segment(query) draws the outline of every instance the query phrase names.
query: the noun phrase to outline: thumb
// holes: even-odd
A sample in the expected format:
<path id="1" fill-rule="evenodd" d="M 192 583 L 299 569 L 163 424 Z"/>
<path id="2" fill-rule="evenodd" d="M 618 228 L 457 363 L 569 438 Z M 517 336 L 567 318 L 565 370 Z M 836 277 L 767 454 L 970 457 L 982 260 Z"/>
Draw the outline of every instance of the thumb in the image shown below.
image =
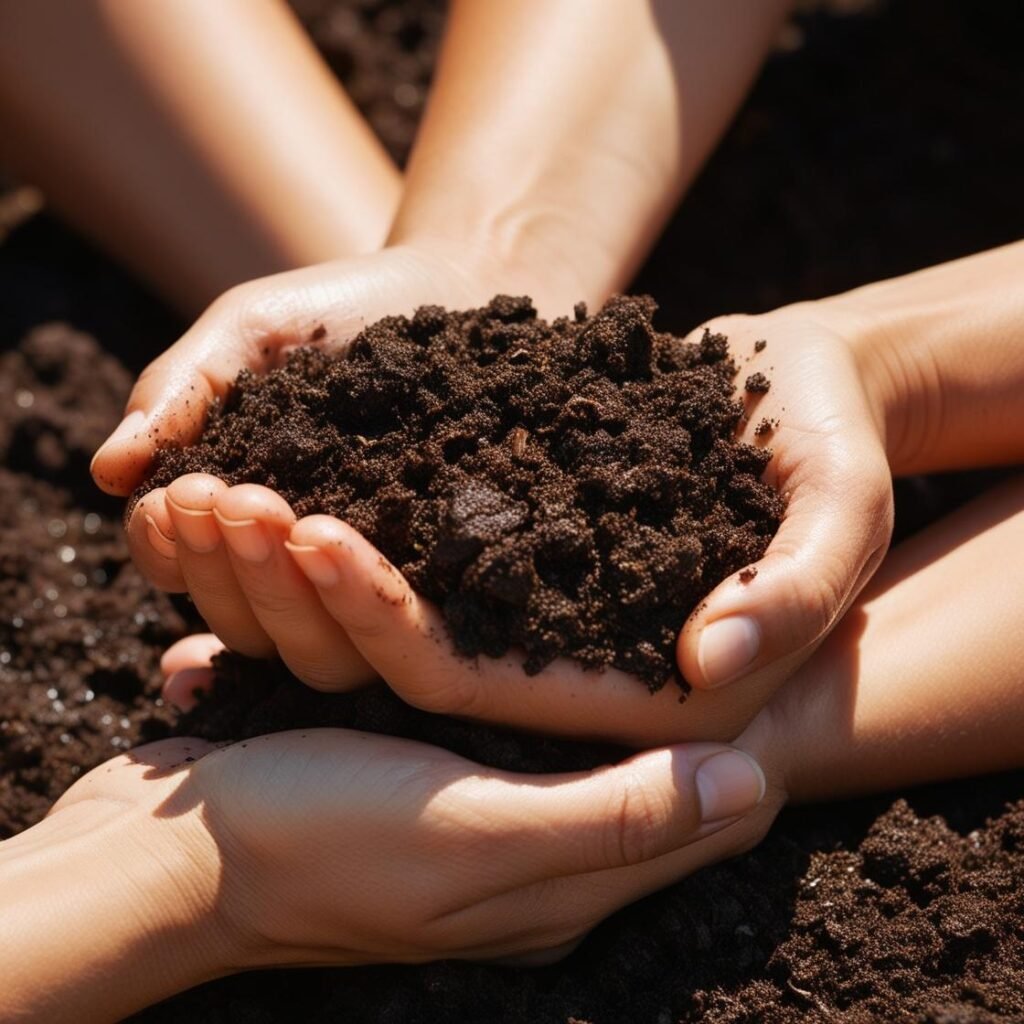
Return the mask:
<path id="1" fill-rule="evenodd" d="M 142 482 L 158 449 L 171 445 L 185 445 L 195 440 L 203 426 L 211 402 L 225 397 L 241 370 L 263 373 L 277 365 L 287 350 L 298 345 L 320 342 L 336 344 L 348 341 L 363 327 L 372 308 L 359 301 L 368 277 L 353 266 L 342 281 L 335 281 L 329 265 L 284 273 L 235 287 L 216 300 L 184 336 L 143 370 L 130 395 L 123 420 L 94 456 L 91 469 L 95 482 L 103 491 L 122 496 L 130 493 Z"/>
<path id="2" fill-rule="evenodd" d="M 384 252 L 292 271 L 237 286 L 218 299 L 183 337 L 144 371 L 128 399 L 125 418 L 93 458 L 92 471 L 98 487 L 114 495 L 127 495 L 142 481 L 157 450 L 168 444 L 187 444 L 195 439 L 203 425 L 210 402 L 225 396 L 238 373 L 245 368 L 260 373 L 277 365 L 290 348 L 307 343 L 345 344 L 365 326 L 387 315 L 412 312 L 418 306 L 435 300 L 450 303 L 463 295 L 465 284 L 436 260 L 402 247 L 392 247 Z"/>
<path id="3" fill-rule="evenodd" d="M 743 700 L 755 707 L 802 663 L 829 632 L 879 565 L 890 540 L 892 516 L 891 482 L 886 466 L 872 472 L 871 452 L 851 450 L 828 452 L 804 465 L 795 486 L 781 526 L 762 560 L 721 583 L 687 622 L 678 638 L 677 653 L 681 673 L 697 689 L 711 689 L 743 679 Z"/>
<path id="4" fill-rule="evenodd" d="M 261 373 L 274 364 L 284 338 L 294 337 L 296 312 L 281 318 L 280 324 L 273 325 L 266 311 L 273 307 L 272 295 L 278 287 L 267 282 L 254 282 L 225 292 L 199 319 L 184 336 L 145 369 L 131 391 L 123 420 L 94 456 L 90 470 L 98 486 L 109 494 L 127 495 L 142 481 L 157 450 L 168 445 L 185 445 L 194 440 L 202 428 L 209 406 L 216 399 L 223 399 L 239 372 L 245 368 Z"/>
<path id="5" fill-rule="evenodd" d="M 531 870 L 539 877 L 573 875 L 637 865 L 652 861 L 720 830 L 753 811 L 764 798 L 767 786 L 764 773 L 752 755 L 723 744 L 696 743 L 644 752 L 614 766 L 583 775 L 556 776 L 542 783 L 518 784 L 517 816 L 531 821 L 531 828 L 508 830 L 531 851 Z"/>

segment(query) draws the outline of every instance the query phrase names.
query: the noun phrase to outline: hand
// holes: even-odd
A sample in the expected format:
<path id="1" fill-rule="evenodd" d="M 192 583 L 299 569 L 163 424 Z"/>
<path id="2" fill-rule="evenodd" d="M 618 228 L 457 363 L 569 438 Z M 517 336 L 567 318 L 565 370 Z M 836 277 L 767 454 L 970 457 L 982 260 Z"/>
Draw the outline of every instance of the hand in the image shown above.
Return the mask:
<path id="1" fill-rule="evenodd" d="M 458 264 L 441 245 L 394 248 L 372 257 L 329 264 L 258 281 L 226 293 L 181 340 L 146 369 L 129 398 L 126 419 L 93 459 L 93 472 L 98 485 L 113 493 L 128 494 L 141 480 L 158 445 L 170 441 L 188 443 L 201 428 L 210 401 L 225 394 L 242 368 L 260 372 L 280 362 L 291 347 L 312 342 L 342 346 L 367 323 L 428 301 L 468 307 L 488 300 L 497 288 L 491 281 L 499 276 L 486 257 L 473 258 L 469 246 L 461 247 Z M 151 493 L 136 507 L 128 525 L 128 538 L 136 563 L 156 585 L 171 591 L 190 590 L 207 622 L 234 649 L 256 657 L 279 651 L 296 673 L 314 684 L 350 685 L 365 681 L 373 674 L 324 610 L 318 608 L 312 588 L 279 546 L 294 518 L 285 504 L 266 492 L 253 499 L 227 497 L 218 510 L 230 538 L 246 532 L 229 525 L 261 518 L 271 536 L 270 567 L 253 568 L 252 558 L 235 557 L 232 545 L 224 545 L 211 509 L 226 488 L 211 477 L 174 486 L 166 503 L 163 489 Z M 515 286 L 514 273 L 502 272 L 504 287 Z M 274 577 L 274 590 L 261 589 L 261 580 Z M 254 550 L 241 539 L 238 546 L 249 555 Z"/>
<path id="2" fill-rule="evenodd" d="M 684 739 L 733 738 L 779 684 L 814 650 L 881 561 L 891 530 L 891 481 L 875 410 L 861 379 L 851 340 L 858 336 L 858 324 L 822 303 L 787 308 L 763 317 L 730 317 L 711 325 L 729 336 L 740 371 L 738 387 L 753 373 L 764 373 L 772 383 L 768 393 L 745 392 L 749 420 L 743 434 L 750 443 L 770 443 L 776 453 L 768 473 L 789 499 L 784 523 L 762 562 L 720 584 L 685 627 L 678 642 L 682 673 L 699 689 L 681 706 L 671 685 L 651 699 L 635 681 L 618 672 L 588 673 L 562 660 L 528 681 L 514 658 L 466 660 L 450 652 L 440 617 L 365 541 L 344 524 L 320 515 L 299 522 L 282 498 L 254 484 L 231 488 L 211 477 L 181 478 L 167 490 L 167 514 L 177 535 L 187 541 L 191 527 L 180 506 L 210 498 L 210 544 L 229 551 L 196 581 L 212 591 L 232 566 L 251 607 L 264 609 L 260 623 L 301 679 L 325 688 L 350 686 L 369 665 L 406 700 L 428 710 L 479 717 L 533 729 L 614 739 L 639 745 Z M 340 641 L 353 644 L 365 661 L 345 660 Z M 725 692 L 709 692 L 736 677 L 745 677 L 744 686 Z M 296 565 L 317 590 L 296 583 Z M 212 602 L 204 593 L 192 590 L 201 609 Z M 256 559 L 246 536 L 263 542 Z M 754 344 L 763 337 L 769 342 L 759 353 Z M 758 434 L 763 419 L 771 429 Z"/>
<path id="3" fill-rule="evenodd" d="M 118 1019 L 163 996 L 220 975 L 263 966 L 421 962 L 443 957 L 534 964 L 564 956 L 603 916 L 687 872 L 756 841 L 768 826 L 778 800 L 769 795 L 764 810 L 743 818 L 765 796 L 765 777 L 751 757 L 730 748 L 706 744 L 652 751 L 615 766 L 573 775 L 521 776 L 486 769 L 421 743 L 336 729 L 313 729 L 265 736 L 217 749 L 199 740 L 175 739 L 145 746 L 97 768 L 71 787 L 44 822 L 0 847 L 5 935 L 18 936 L 17 954 L 0 939 L 5 971 L 0 1016 L 54 1021 Z"/>

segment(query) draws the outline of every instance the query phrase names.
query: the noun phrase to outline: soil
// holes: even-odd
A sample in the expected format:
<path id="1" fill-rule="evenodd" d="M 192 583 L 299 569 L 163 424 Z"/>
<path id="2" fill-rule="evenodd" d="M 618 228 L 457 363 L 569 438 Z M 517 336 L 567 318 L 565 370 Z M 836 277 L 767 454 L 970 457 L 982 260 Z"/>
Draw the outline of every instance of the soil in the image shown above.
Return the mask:
<path id="1" fill-rule="evenodd" d="M 364 330 L 341 356 L 306 347 L 264 378 L 245 373 L 193 447 L 163 451 L 145 491 L 189 472 L 211 472 L 230 483 L 263 483 L 286 497 L 299 516 L 322 512 L 342 518 L 368 537 L 420 592 L 440 606 L 458 651 L 500 657 L 515 645 L 525 652 L 524 669 L 533 675 L 559 656 L 572 656 L 588 668 L 615 667 L 639 677 L 654 691 L 678 673 L 674 651 L 679 627 L 705 595 L 724 578 L 762 556 L 782 517 L 782 500 L 760 477 L 772 453 L 735 440 L 744 404 L 736 397 L 726 337 L 706 331 L 697 345 L 654 330 L 651 299 L 618 297 L 592 318 L 581 305 L 573 320 L 541 321 L 528 299 L 502 296 L 481 309 L 457 313 L 424 306 L 412 318 L 390 317 Z"/>
<path id="2" fill-rule="evenodd" d="M 405 968 L 263 972 L 211 983 L 137 1015 L 142 1022 L 244 1024 L 284 1021 L 503 1024 L 530 1022 L 617 1024 L 906 1021 L 918 1024 L 1018 1024 L 1023 1020 L 1024 773 L 1017 772 L 862 800 L 785 811 L 760 847 L 626 909 L 600 927 L 572 957 L 555 967 L 529 972 L 461 964 Z M 1024 200 L 1017 181 L 1024 136 L 1018 3 L 962 0 L 903 0 L 852 18 L 816 13 L 797 20 L 722 147 L 672 224 L 635 287 L 658 296 L 665 328 L 682 333 L 709 316 L 736 309 L 756 311 L 842 289 L 1012 240 L 1024 233 Z M 0 777 L 0 836 L 28 827 L 73 777 L 129 744 L 164 734 L 172 717 L 155 696 L 158 652 L 182 630 L 187 611 L 152 593 L 128 565 L 109 506 L 81 474 L 91 444 L 73 410 L 93 410 L 100 435 L 116 420 L 116 404 L 101 430 L 104 404 L 126 376 L 96 348 L 60 327 L 47 330 L 77 353 L 52 380 L 33 368 L 31 354 L 4 357 L 0 390 L 0 510 L 4 517 L 0 595 Z M 135 373 L 181 326 L 125 273 L 44 214 L 16 227 L 0 247 L 0 344 L 10 350 L 37 324 L 64 318 L 97 337 Z M 217 694 L 178 728 L 212 736 L 249 735 L 271 728 L 349 719 L 367 729 L 374 717 L 392 731 L 424 728 L 377 690 L 350 699 L 348 709 L 265 667 L 225 665 Z M 529 769 L 610 755 L 454 725 L 444 741 L 476 756 Z M 991 483 L 990 473 L 897 482 L 897 531 L 904 536 Z M 33 392 L 35 409 L 51 409 L 25 446 L 19 388 Z M 95 674 L 122 664 L 121 685 L 82 702 Z M 382 66 L 374 101 L 403 117 L 391 96 L 400 82 Z M 368 9 L 362 4 L 318 0 L 317 19 L 338 11 Z M 79 587 L 75 576 L 98 570 L 116 585 Z M 402 12 L 440 11 L 440 4 L 395 0 Z M 347 45 L 358 52 L 367 43 L 360 27 Z M 64 544 L 76 550 L 72 563 L 61 560 Z"/>
<path id="3" fill-rule="evenodd" d="M 0 520 L 5 525 L 0 540 L 0 838 L 6 838 L 41 818 L 51 803 L 83 772 L 132 746 L 169 735 L 173 716 L 159 699 L 158 661 L 161 647 L 185 634 L 185 623 L 166 596 L 152 591 L 129 562 L 118 513 L 89 483 L 87 467 L 95 446 L 114 425 L 131 379 L 123 367 L 87 336 L 53 324 L 31 333 L 17 350 L 0 355 Z"/>

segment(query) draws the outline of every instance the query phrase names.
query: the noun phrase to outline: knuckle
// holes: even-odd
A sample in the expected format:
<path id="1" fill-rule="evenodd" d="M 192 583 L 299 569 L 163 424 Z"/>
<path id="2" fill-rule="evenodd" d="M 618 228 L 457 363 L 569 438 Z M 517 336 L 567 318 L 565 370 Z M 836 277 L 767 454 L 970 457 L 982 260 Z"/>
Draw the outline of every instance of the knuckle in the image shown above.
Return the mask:
<path id="1" fill-rule="evenodd" d="M 452 672 L 420 674 L 416 678 L 414 684 L 403 687 L 394 684 L 406 701 L 421 710 L 436 714 L 444 714 L 475 718 L 481 715 L 481 686 L 473 675 L 456 670 Z"/>
<path id="2" fill-rule="evenodd" d="M 613 814 L 613 827 L 607 856 L 609 863 L 630 866 L 642 864 L 658 855 L 660 834 L 664 819 L 664 807 L 662 802 L 634 771 L 627 771 L 620 785 Z"/>

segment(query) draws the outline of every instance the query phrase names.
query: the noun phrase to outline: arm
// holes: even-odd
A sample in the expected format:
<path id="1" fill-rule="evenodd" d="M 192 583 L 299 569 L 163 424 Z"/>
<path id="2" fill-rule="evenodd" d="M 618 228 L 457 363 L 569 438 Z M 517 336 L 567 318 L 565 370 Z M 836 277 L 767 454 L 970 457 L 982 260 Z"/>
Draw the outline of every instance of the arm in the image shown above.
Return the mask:
<path id="1" fill-rule="evenodd" d="M 48 0 L 28 4 L 0 1 L 0 143 L 10 142 L 3 157 L 44 190 L 57 209 L 139 271 L 182 308 L 194 313 L 231 285 L 280 270 L 376 249 L 383 241 L 400 192 L 398 172 L 283 3 L 278 0 L 174 0 L 89 0 L 71 5 Z"/>
<path id="2" fill-rule="evenodd" d="M 888 455 L 894 476 L 971 467 L 1012 464 L 1024 460 L 1024 293 L 1024 242 L 1017 243 L 849 292 L 829 302 L 863 322 L 856 345 L 863 373 L 877 399 L 878 416 L 884 427 Z"/>
<path id="3" fill-rule="evenodd" d="M 390 245 L 428 244 L 456 253 L 461 260 L 499 266 L 503 290 L 519 289 L 533 295 L 543 315 L 562 315 L 580 298 L 596 304 L 625 286 L 732 117 L 772 43 L 790 0 L 771 0 L 753 5 L 732 0 L 616 0 L 598 5 L 585 0 L 456 0 L 425 117 L 408 170 L 406 191 L 391 234 Z"/>

